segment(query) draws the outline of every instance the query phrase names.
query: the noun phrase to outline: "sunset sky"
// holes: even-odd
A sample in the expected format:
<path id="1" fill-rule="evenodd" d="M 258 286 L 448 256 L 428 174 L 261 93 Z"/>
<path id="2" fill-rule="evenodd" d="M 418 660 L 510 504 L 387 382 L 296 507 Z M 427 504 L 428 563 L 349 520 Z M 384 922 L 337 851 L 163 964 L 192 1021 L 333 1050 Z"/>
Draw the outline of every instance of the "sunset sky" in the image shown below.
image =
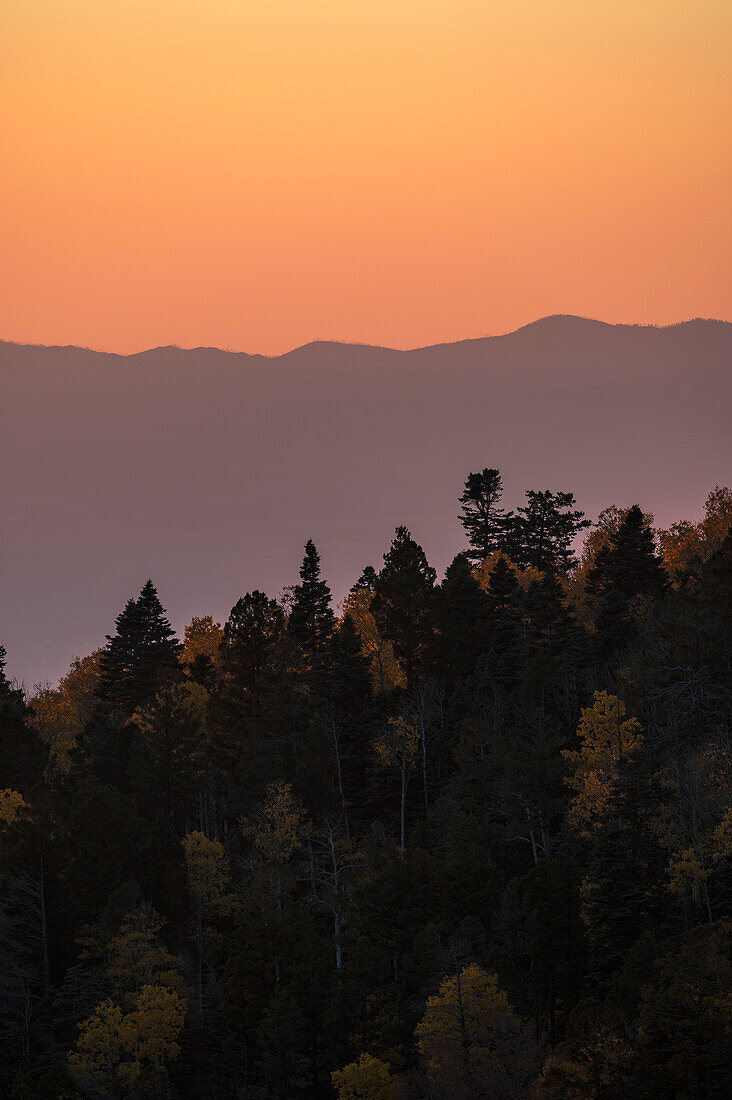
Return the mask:
<path id="1" fill-rule="evenodd" d="M 410 346 L 509 330 L 546 313 L 573 312 L 614 321 L 671 322 L 694 316 L 732 317 L 732 4 L 727 0 L 30 0 L 3 0 L 0 16 L 0 91 L 3 155 L 0 177 L 0 338 L 128 351 L 161 344 L 214 345 L 273 354 L 318 337 Z"/>

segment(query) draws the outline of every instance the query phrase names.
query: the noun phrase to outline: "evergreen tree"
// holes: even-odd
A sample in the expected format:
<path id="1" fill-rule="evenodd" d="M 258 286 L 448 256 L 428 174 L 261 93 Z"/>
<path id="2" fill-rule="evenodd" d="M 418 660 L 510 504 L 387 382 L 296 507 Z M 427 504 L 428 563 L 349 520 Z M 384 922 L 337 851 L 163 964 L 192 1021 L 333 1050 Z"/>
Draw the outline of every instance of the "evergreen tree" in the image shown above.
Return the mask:
<path id="1" fill-rule="evenodd" d="M 30 725 L 22 691 L 11 686 L 5 674 L 6 651 L 0 644 L 0 789 L 18 790 L 25 793 L 40 779 L 47 760 L 48 751 L 36 732 Z"/>
<path id="2" fill-rule="evenodd" d="M 116 621 L 116 634 L 107 637 L 107 645 L 100 656 L 100 677 L 97 694 L 107 710 L 114 712 L 123 720 L 129 719 L 137 708 L 151 702 L 157 692 L 176 678 L 179 673 L 179 656 L 181 647 L 167 618 L 152 581 L 148 579 L 137 600 L 130 599 Z"/>
<path id="3" fill-rule="evenodd" d="M 584 512 L 574 509 L 575 499 L 571 492 L 559 492 L 526 490 L 526 506 L 518 509 L 516 516 L 511 518 L 506 543 L 510 558 L 521 568 L 534 568 L 566 575 L 574 564 L 572 543 L 579 531 L 589 526 L 591 521 L 584 519 Z"/>
<path id="4" fill-rule="evenodd" d="M 389 551 L 384 555 L 384 565 L 378 577 L 371 609 L 379 629 L 394 646 L 394 653 L 404 672 L 408 689 L 413 687 L 420 668 L 423 650 L 428 634 L 433 592 L 436 576 L 435 570 L 429 565 L 423 549 L 412 538 L 406 527 L 398 526 Z"/>
<path id="5" fill-rule="evenodd" d="M 488 602 L 473 574 L 466 554 L 458 554 L 448 567 L 442 584 L 435 590 L 433 618 L 434 633 L 429 648 L 429 666 L 431 675 L 453 687 L 459 679 L 473 674 L 478 657 L 488 645 Z"/>
<path id="6" fill-rule="evenodd" d="M 294 599 L 288 625 L 291 635 L 312 654 L 321 651 L 334 631 L 335 619 L 331 606 L 332 595 L 329 586 L 320 578 L 320 557 L 312 540 L 308 540 L 305 549 L 305 555 L 300 571 L 301 583 L 294 588 Z"/>
<path id="7" fill-rule="evenodd" d="M 603 650 L 607 653 L 626 643 L 633 635 L 632 609 L 636 597 L 660 598 L 668 588 L 668 578 L 655 548 L 653 533 L 638 505 L 633 505 L 627 512 L 618 529 L 611 537 L 609 543 L 598 552 L 593 568 L 589 571 L 586 588 L 589 594 L 596 597 L 598 605 L 597 630 Z"/>
<path id="8" fill-rule="evenodd" d="M 460 520 L 467 534 L 471 549 L 466 553 L 477 565 L 493 552 L 503 546 L 507 523 L 511 520 L 498 505 L 503 490 L 500 472 L 496 469 L 486 468 L 480 473 L 469 473 L 460 501 L 462 505 Z"/>

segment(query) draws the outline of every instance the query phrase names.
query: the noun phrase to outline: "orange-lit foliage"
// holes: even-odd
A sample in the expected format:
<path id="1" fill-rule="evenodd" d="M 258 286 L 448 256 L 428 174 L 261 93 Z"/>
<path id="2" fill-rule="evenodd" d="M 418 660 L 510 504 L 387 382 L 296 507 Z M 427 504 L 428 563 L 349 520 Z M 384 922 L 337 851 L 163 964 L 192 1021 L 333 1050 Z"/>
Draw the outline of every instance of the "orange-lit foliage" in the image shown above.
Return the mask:
<path id="1" fill-rule="evenodd" d="M 395 658 L 392 643 L 384 640 L 380 634 L 373 615 L 370 610 L 373 594 L 367 588 L 356 588 L 345 599 L 343 605 L 344 613 L 350 615 L 361 641 L 363 655 L 369 663 L 370 674 L 375 690 L 382 692 L 405 686 L 405 678 Z"/>
<path id="2" fill-rule="evenodd" d="M 675 523 L 667 530 L 659 530 L 659 539 L 665 565 L 672 579 L 677 579 L 696 561 L 705 561 L 720 548 L 732 524 L 732 492 L 729 488 L 717 486 L 708 496 L 705 505 L 705 515 L 698 525 L 686 520 Z"/>
<path id="3" fill-rule="evenodd" d="M 543 575 L 541 571 L 533 567 L 522 570 L 513 564 L 508 556 L 502 550 L 497 550 L 484 559 L 482 563 L 473 570 L 473 574 L 481 589 L 485 592 L 489 591 L 490 578 L 499 560 L 503 559 L 514 572 L 520 588 L 527 591 L 532 583 L 541 579 Z"/>
<path id="4" fill-rule="evenodd" d="M 180 659 L 184 666 L 192 664 L 196 658 L 203 656 L 208 657 L 215 666 L 217 662 L 220 646 L 223 636 L 223 629 L 221 625 L 213 620 L 211 614 L 199 617 L 193 617 L 184 630 L 184 641 Z"/>
<path id="5" fill-rule="evenodd" d="M 62 678 L 56 689 L 48 688 L 42 690 L 30 701 L 34 725 L 43 739 L 50 746 L 51 764 L 63 772 L 69 771 L 70 762 L 69 757 L 76 744 L 77 738 L 91 716 L 95 701 L 95 692 L 99 678 L 99 650 L 90 655 L 83 658 L 75 658 L 66 676 Z"/>

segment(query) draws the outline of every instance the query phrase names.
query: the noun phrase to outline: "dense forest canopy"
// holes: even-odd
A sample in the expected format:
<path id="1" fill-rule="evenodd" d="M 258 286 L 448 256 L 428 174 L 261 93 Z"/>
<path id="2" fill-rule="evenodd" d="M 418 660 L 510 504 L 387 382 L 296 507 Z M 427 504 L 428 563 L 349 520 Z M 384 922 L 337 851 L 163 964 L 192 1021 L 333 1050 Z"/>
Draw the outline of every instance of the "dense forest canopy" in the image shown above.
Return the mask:
<path id="1" fill-rule="evenodd" d="M 224 625 L 202 611 L 177 639 L 151 580 L 127 601 L 101 651 L 79 657 L 59 685 L 28 698 L 5 675 L 5 651 L 0 647 L 0 1093 L 16 1100 L 167 1097 L 380 1100 L 419 1098 L 723 1098 L 732 1073 L 732 760 L 732 492 L 719 487 L 709 494 L 703 519 L 658 531 L 641 507 L 608 507 L 591 526 L 568 491 L 530 490 L 513 510 L 504 506 L 498 469 L 470 472 L 458 506 L 467 541 L 440 580 L 410 530 L 399 526 L 380 564 L 368 563 L 337 610 L 312 539 L 307 541 L 300 576 L 277 600 L 258 590 L 242 595 Z"/>

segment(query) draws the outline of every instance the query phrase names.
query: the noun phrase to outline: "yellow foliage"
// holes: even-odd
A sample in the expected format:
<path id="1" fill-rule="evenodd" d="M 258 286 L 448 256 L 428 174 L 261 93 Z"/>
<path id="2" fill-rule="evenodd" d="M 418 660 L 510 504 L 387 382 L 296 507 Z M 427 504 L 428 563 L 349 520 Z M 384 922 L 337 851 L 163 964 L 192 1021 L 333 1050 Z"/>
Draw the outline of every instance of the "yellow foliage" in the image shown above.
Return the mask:
<path id="1" fill-rule="evenodd" d="M 90 1017 L 79 1025 L 80 1036 L 68 1059 L 71 1072 L 78 1080 L 104 1088 L 109 1093 L 117 1094 L 119 1085 L 131 1086 L 149 1068 L 163 1069 L 180 1055 L 179 1037 L 185 1020 L 186 1001 L 173 991 L 158 985 L 146 985 L 141 988 L 131 1011 L 125 1012 L 109 998 L 101 1003 Z"/>
<path id="2" fill-rule="evenodd" d="M 162 917 L 148 904 L 142 904 L 125 918 L 118 932 L 106 943 L 110 959 L 107 969 L 107 974 L 119 994 L 138 993 L 143 986 L 157 985 L 183 991 L 184 987 L 180 974 L 178 960 L 170 954 L 158 936 L 164 924 Z"/>
<path id="3" fill-rule="evenodd" d="M 342 1070 L 332 1072 L 331 1077 L 338 1094 L 338 1100 L 397 1100 L 398 1092 L 398 1084 L 391 1075 L 388 1064 L 364 1052 L 357 1061 L 346 1065 Z"/>
<path id="4" fill-rule="evenodd" d="M 221 913 L 227 912 L 233 904 L 228 860 L 223 846 L 219 841 L 210 839 L 201 832 L 195 831 L 187 835 L 183 840 L 189 885 L 192 895 L 203 909 Z"/>
<path id="5" fill-rule="evenodd" d="M 99 677 L 99 659 L 101 651 L 97 651 L 83 658 L 75 658 L 68 673 L 60 681 L 56 689 L 49 688 L 41 690 L 30 702 L 33 724 L 43 740 L 50 747 L 52 764 L 64 773 L 70 769 L 70 755 L 76 744 L 77 738 L 91 716 L 95 701 L 95 692 Z"/>
<path id="6" fill-rule="evenodd" d="M 176 725 L 203 726 L 207 716 L 208 693 L 204 687 L 196 682 L 189 681 L 174 685 L 157 694 L 150 705 L 135 711 L 134 720 L 139 729 L 150 737 L 154 737 L 161 721 Z"/>
<path id="7" fill-rule="evenodd" d="M 595 693 L 593 706 L 583 709 L 577 731 L 581 744 L 580 752 L 564 750 L 563 754 L 573 772 L 566 782 L 577 792 L 570 811 L 570 820 L 582 829 L 594 827 L 600 817 L 621 760 L 629 758 L 642 747 L 643 739 L 640 725 L 635 718 L 626 718 L 626 708 L 622 700 L 603 691 Z"/>
<path id="8" fill-rule="evenodd" d="M 295 797 L 290 784 L 283 781 L 278 781 L 268 785 L 266 798 L 258 817 L 252 824 L 243 823 L 244 831 L 251 834 L 259 854 L 264 861 L 282 864 L 287 863 L 302 843 L 304 837 L 306 816 L 304 809 Z"/>
<path id="9" fill-rule="evenodd" d="M 416 1030 L 417 1046 L 426 1063 L 429 1076 L 448 1096 L 477 1095 L 490 1095 L 480 1091 L 500 1069 L 500 1039 L 520 1034 L 520 1022 L 509 1003 L 505 993 L 499 989 L 496 975 L 487 973 L 474 963 L 442 982 L 438 994 L 428 999 L 424 1016 Z"/>
<path id="10" fill-rule="evenodd" d="M 218 659 L 220 645 L 223 638 L 223 629 L 221 625 L 213 620 L 211 614 L 200 617 L 193 617 L 190 623 L 185 627 L 183 647 L 180 658 L 182 665 L 191 664 L 197 657 L 204 656 L 208 657 L 215 665 Z"/>
<path id="11" fill-rule="evenodd" d="M 8 826 L 13 824 L 23 809 L 28 807 L 26 802 L 25 802 L 21 793 L 8 788 L 0 791 L 0 824 Z"/>
<path id="12" fill-rule="evenodd" d="M 376 691 L 382 692 L 405 686 L 406 681 L 395 657 L 392 643 L 382 638 L 370 609 L 373 595 L 367 588 L 357 588 L 348 595 L 343 603 L 344 613 L 350 615 L 361 641 L 362 653 L 369 663 L 371 679 Z"/>
<path id="13" fill-rule="evenodd" d="M 416 761 L 420 743 L 420 733 L 417 724 L 407 722 L 403 716 L 389 718 L 385 732 L 374 744 L 374 749 L 383 767 L 413 767 Z"/>

